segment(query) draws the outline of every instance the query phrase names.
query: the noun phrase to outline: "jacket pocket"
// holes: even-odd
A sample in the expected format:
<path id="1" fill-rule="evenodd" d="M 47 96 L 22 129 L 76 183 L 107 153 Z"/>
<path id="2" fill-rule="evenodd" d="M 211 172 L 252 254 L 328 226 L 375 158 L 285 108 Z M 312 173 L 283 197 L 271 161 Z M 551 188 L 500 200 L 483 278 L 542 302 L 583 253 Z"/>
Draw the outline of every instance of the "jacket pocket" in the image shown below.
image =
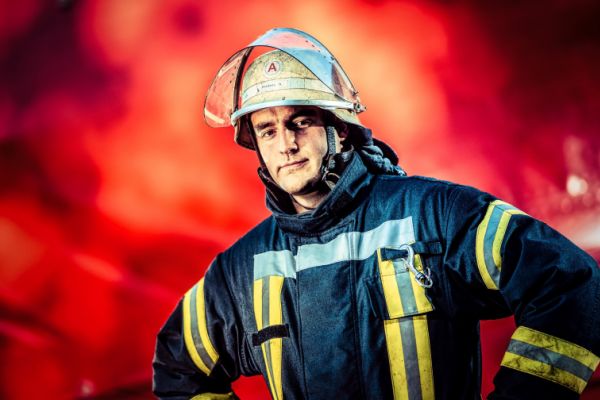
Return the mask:
<path id="1" fill-rule="evenodd" d="M 388 320 L 426 313 L 434 310 L 434 306 L 426 294 L 426 289 L 432 286 L 433 282 L 429 268 L 424 265 L 422 254 L 434 254 L 442 251 L 439 242 L 418 242 L 410 245 L 404 245 L 399 248 L 381 248 L 377 250 L 377 258 L 378 274 L 366 281 L 368 295 L 373 310 L 378 317 L 383 320 Z"/>
<path id="2" fill-rule="evenodd" d="M 429 328 L 431 313 L 435 308 L 425 291 L 434 285 L 429 265 L 425 265 L 423 261 L 431 261 L 429 255 L 442 253 L 439 242 L 418 242 L 396 248 L 381 248 L 377 250 L 377 274 L 367 281 L 367 290 L 373 310 L 382 323 L 382 329 L 385 339 L 393 395 L 394 399 L 406 399 L 419 398 L 425 400 L 433 400 L 435 396 L 432 356 Z M 422 256 L 427 254 L 427 260 Z"/>

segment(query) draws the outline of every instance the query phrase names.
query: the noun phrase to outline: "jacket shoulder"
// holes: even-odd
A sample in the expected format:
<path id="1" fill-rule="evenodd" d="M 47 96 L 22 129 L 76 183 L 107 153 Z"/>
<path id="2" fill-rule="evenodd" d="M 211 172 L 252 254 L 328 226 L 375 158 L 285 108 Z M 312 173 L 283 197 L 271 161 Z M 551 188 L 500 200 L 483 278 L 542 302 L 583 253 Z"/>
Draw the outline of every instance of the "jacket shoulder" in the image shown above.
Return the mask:
<path id="1" fill-rule="evenodd" d="M 266 238 L 270 236 L 274 233 L 276 226 L 275 218 L 273 216 L 269 216 L 261 222 L 252 228 L 227 249 L 224 253 L 246 252 L 249 248 L 253 254 L 259 252 L 257 248 L 265 245 L 261 244 L 266 242 Z"/>
<path id="2" fill-rule="evenodd" d="M 439 192 L 454 196 L 459 195 L 473 196 L 490 195 L 474 187 L 453 182 L 425 176 L 407 176 L 385 175 L 380 175 L 377 179 L 379 186 L 388 187 L 394 191 L 401 190 L 410 191 Z"/>
<path id="3" fill-rule="evenodd" d="M 268 246 L 269 243 L 273 243 L 274 238 L 276 234 L 276 224 L 273 216 L 270 216 L 251 229 L 229 247 L 217 256 L 220 266 L 224 271 L 226 275 L 232 276 L 242 274 L 252 273 L 254 255 L 271 250 Z"/>
<path id="4" fill-rule="evenodd" d="M 451 182 L 423 176 L 400 176 L 382 175 L 377 177 L 377 182 L 374 188 L 376 192 L 380 192 L 389 195 L 399 194 L 412 197 L 436 197 L 440 196 L 449 198 L 454 196 L 454 192 L 459 191 L 466 190 L 468 187 Z"/>
<path id="5" fill-rule="evenodd" d="M 373 195 L 374 201 L 382 207 L 395 207 L 401 203 L 406 211 L 414 215 L 420 215 L 448 222 L 450 220 L 459 219 L 467 211 L 479 210 L 496 197 L 472 187 L 448 181 L 422 176 L 410 176 L 406 177 L 396 176 L 380 176 L 374 186 Z"/>

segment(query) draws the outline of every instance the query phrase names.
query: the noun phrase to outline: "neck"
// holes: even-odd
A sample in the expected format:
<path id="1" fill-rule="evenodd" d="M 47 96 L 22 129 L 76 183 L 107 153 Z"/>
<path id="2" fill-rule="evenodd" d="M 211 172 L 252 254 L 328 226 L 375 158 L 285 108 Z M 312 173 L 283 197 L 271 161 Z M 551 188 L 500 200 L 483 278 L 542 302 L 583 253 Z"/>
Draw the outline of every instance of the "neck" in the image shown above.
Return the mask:
<path id="1" fill-rule="evenodd" d="M 291 195 L 295 209 L 298 214 L 310 211 L 312 211 L 318 207 L 318 206 L 328 194 L 320 191 L 316 191 L 311 193 L 300 195 Z"/>

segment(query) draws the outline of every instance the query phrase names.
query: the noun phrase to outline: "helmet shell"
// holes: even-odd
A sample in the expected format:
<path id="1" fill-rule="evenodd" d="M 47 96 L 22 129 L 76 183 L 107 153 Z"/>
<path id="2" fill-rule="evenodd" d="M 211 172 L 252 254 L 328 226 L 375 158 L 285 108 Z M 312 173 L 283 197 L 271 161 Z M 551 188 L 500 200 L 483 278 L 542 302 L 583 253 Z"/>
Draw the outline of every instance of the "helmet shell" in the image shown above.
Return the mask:
<path id="1" fill-rule="evenodd" d="M 266 108 L 278 106 L 315 106 L 331 112 L 342 121 L 361 126 L 357 114 L 365 110 L 358 97 L 358 93 L 333 55 L 317 40 L 304 32 L 289 28 L 276 28 L 267 32 L 243 49 L 234 54 L 221 68 L 212 83 L 207 94 L 204 110 L 205 119 L 211 127 L 224 127 L 233 125 L 235 129 L 235 142 L 252 150 L 255 146 L 245 117 L 255 111 Z M 244 73 L 244 67 L 252 50 L 259 46 L 277 49 L 257 57 Z"/>
<path id="2" fill-rule="evenodd" d="M 258 57 L 249 67 L 243 77 L 241 88 L 240 108 L 231 115 L 231 123 L 236 127 L 235 141 L 245 147 L 253 147 L 248 124 L 239 120 L 255 111 L 271 107 L 282 106 L 315 106 L 330 111 L 346 122 L 356 124 L 360 123 L 355 113 L 349 112 L 348 107 L 352 106 L 316 77 L 306 66 L 290 55 L 280 50 L 275 50 Z"/>

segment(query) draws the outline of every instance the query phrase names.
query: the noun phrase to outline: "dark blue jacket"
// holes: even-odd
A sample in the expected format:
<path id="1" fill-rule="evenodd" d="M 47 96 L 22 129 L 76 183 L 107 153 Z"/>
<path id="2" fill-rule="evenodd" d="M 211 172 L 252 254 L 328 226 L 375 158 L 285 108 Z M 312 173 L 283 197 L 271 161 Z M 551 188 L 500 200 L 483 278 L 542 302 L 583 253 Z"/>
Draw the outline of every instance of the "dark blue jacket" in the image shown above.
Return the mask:
<path id="1" fill-rule="evenodd" d="M 314 212 L 297 215 L 284 214 L 271 200 L 272 215 L 215 259 L 203 279 L 185 295 L 159 334 L 154 364 L 154 393 L 162 398 L 188 399 L 199 393 L 231 393 L 230 383 L 242 375 L 263 375 L 274 399 L 479 399 L 481 370 L 478 321 L 514 315 L 517 326 L 495 380 L 493 399 L 577 398 L 598 364 L 600 351 L 600 272 L 594 260 L 553 229 L 506 203 L 476 189 L 426 178 L 370 174 L 359 156 L 355 155 L 333 191 Z"/>

